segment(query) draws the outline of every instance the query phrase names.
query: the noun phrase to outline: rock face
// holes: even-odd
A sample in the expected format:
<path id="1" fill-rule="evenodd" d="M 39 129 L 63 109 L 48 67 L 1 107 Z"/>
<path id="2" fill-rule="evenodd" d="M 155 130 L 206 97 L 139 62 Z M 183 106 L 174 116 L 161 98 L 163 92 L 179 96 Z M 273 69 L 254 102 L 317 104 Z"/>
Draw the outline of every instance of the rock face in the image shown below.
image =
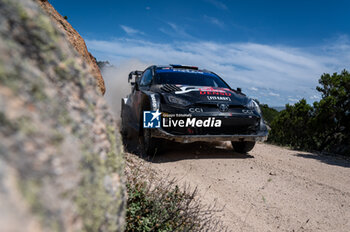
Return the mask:
<path id="1" fill-rule="evenodd" d="M 83 39 L 75 29 L 69 24 L 67 20 L 63 18 L 47 0 L 36 0 L 41 6 L 44 10 L 53 20 L 62 31 L 64 31 L 67 36 L 68 40 L 83 58 L 85 62 L 89 65 L 90 70 L 92 74 L 97 80 L 98 85 L 103 95 L 105 92 L 105 86 L 104 81 L 99 68 L 94 57 L 88 52 L 86 45 Z"/>
<path id="2" fill-rule="evenodd" d="M 96 84 L 96 80 L 91 74 L 79 55 L 71 46 L 63 32 L 57 29 L 55 25 L 33 0 L 0 0 L 0 229 L 4 231 L 122 231 L 124 222 L 125 194 L 123 183 L 123 170 L 122 147 L 119 134 L 116 133 L 115 123 Z"/>

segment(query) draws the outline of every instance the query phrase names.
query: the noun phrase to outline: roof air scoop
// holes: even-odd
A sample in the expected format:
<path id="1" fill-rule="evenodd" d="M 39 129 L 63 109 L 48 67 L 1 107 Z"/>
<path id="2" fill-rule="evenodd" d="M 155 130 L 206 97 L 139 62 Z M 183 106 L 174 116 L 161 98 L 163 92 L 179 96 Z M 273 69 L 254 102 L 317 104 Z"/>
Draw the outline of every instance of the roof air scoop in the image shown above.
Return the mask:
<path id="1" fill-rule="evenodd" d="M 198 67 L 194 66 L 188 66 L 173 64 L 168 65 L 171 66 L 173 68 L 183 69 L 187 69 L 198 70 Z"/>

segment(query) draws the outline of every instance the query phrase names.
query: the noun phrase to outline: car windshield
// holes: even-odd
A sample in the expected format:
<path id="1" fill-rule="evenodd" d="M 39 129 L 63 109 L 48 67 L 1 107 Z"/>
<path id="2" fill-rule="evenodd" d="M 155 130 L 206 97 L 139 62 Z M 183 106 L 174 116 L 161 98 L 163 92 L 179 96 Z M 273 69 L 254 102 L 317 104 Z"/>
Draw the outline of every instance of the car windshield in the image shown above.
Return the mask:
<path id="1" fill-rule="evenodd" d="M 203 72 L 195 70 L 184 70 L 186 69 L 180 70 L 167 70 L 159 69 L 161 70 L 157 70 L 155 76 L 155 80 L 156 84 L 176 84 L 194 86 L 205 86 L 216 87 L 229 88 L 226 83 L 221 80 L 221 78 L 214 74 L 210 73 Z"/>

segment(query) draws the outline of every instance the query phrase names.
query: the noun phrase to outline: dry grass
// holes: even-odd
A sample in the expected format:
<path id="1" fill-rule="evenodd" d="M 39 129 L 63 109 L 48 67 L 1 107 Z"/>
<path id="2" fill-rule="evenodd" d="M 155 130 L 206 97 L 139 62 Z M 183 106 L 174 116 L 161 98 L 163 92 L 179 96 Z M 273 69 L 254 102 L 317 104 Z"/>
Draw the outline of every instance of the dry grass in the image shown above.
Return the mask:
<path id="1" fill-rule="evenodd" d="M 165 177 L 162 178 L 143 161 L 132 154 L 126 154 L 126 172 L 128 197 L 126 221 L 127 221 L 126 231 L 227 231 L 219 220 L 213 215 L 219 211 L 215 205 L 203 205 L 198 196 L 197 188 L 192 188 L 188 185 L 179 188 L 176 180 Z"/>

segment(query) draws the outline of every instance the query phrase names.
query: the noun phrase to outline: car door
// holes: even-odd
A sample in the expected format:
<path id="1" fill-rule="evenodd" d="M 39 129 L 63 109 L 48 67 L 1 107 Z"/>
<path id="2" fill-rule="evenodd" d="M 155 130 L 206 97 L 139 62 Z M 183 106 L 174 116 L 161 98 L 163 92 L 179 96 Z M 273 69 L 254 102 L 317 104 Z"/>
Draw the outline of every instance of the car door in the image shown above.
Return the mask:
<path id="1" fill-rule="evenodd" d="M 139 82 L 138 82 L 134 92 L 133 100 L 133 104 L 132 108 L 134 109 L 135 115 L 134 115 L 139 129 L 139 123 L 142 123 L 143 115 L 141 104 L 142 99 L 143 91 L 148 90 L 151 84 L 152 80 L 152 72 L 151 68 L 147 69 L 146 69 L 142 75 Z"/>

